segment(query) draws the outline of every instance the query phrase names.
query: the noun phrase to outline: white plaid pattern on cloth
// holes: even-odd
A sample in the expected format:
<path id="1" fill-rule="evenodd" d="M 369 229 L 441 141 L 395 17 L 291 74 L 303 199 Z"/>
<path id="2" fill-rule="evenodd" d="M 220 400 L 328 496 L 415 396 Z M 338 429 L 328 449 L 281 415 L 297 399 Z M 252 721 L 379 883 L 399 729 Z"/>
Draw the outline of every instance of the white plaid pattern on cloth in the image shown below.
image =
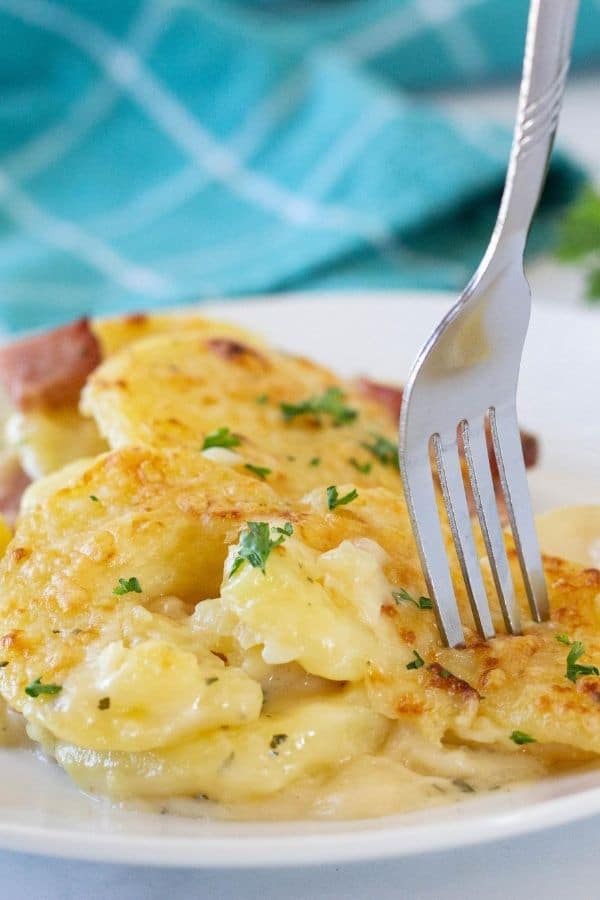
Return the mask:
<path id="1" fill-rule="evenodd" d="M 526 11 L 522 0 L 355 0 L 351 3 L 241 2 L 230 0 L 110 0 L 100 5 L 81 0 L 0 0 L 0 65 L 4 127 L 0 131 L 0 328 L 17 329 L 59 322 L 77 315 L 166 305 L 192 299 L 292 288 L 363 286 L 461 287 L 483 248 L 504 174 L 510 136 L 492 122 L 450 121 L 425 100 L 422 91 L 439 85 L 479 83 L 520 69 Z M 553 215 L 582 179 L 576 169 L 557 156 L 535 239 L 543 244 Z M 597 0 L 584 0 L 575 50 L 576 63 L 600 59 L 600 6 Z"/>

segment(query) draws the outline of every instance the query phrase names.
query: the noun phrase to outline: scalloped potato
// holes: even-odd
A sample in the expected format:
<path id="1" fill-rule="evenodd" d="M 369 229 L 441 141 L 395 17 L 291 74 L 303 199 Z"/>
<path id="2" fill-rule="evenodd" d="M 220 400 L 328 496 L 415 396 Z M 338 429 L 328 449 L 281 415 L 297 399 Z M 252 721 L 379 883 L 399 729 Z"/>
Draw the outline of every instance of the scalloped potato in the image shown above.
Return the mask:
<path id="1" fill-rule="evenodd" d="M 0 563 L 0 694 L 11 709 L 25 717 L 30 735 L 86 790 L 121 799 L 152 798 L 198 814 L 263 817 L 372 815 L 460 798 L 462 793 L 506 785 L 596 761 L 600 747 L 600 573 L 551 556 L 545 559 L 552 614 L 550 623 L 531 623 L 512 544 L 506 542 L 526 626 L 522 636 L 477 639 L 449 535 L 445 533 L 468 643 L 462 650 L 442 647 L 425 588 L 393 457 L 394 432 L 386 412 L 320 366 L 273 350 L 240 329 L 191 317 L 161 317 L 96 322 L 105 360 L 89 378 L 81 399 L 88 433 L 100 442 L 70 448 L 70 464 L 58 468 L 60 451 L 25 494 L 16 531 Z M 64 433 L 78 433 L 83 420 L 65 412 Z M 493 594 L 490 572 L 483 567 L 487 588 Z M 9 536 L 0 531 L 0 556 Z"/>

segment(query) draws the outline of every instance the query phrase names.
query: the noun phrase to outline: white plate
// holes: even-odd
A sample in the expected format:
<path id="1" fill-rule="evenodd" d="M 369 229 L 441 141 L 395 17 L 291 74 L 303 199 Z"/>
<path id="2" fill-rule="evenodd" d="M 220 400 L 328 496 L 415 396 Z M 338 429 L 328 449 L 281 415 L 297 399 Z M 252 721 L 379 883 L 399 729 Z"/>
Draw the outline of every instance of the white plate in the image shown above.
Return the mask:
<path id="1" fill-rule="evenodd" d="M 534 831 L 600 812 L 600 772 L 548 781 L 508 794 L 489 794 L 445 808 L 361 822 L 239 823 L 213 822 L 123 811 L 81 795 L 57 767 L 43 762 L 29 751 L 0 749 L 0 847 L 56 856 L 120 862 L 199 867 L 283 866 L 310 863 L 353 861 L 425 853 Z M 520 421 L 542 438 L 543 463 L 531 482 L 538 508 L 570 502 L 600 502 L 600 418 L 597 391 L 600 362 L 600 313 L 536 309 L 526 351 L 520 398 Z M 209 312 L 253 327 L 283 347 L 311 355 L 345 374 L 368 373 L 383 379 L 403 380 L 418 348 L 453 298 L 421 294 L 311 296 L 232 303 Z"/>

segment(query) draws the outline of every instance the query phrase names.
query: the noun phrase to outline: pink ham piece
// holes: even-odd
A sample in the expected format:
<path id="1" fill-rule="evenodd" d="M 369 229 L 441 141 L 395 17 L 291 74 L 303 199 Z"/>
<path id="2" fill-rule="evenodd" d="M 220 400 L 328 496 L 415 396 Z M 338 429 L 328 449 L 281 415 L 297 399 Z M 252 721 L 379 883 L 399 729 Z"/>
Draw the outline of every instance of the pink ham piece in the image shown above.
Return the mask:
<path id="1" fill-rule="evenodd" d="M 43 407 L 54 407 L 76 401 L 88 375 L 97 367 L 101 360 L 101 354 L 99 344 L 90 327 L 87 318 L 41 334 L 14 342 L 0 348 L 0 379 L 13 406 L 22 411 Z"/>
<path id="2" fill-rule="evenodd" d="M 356 383 L 359 391 L 368 399 L 373 400 L 383 406 L 390 414 L 395 421 L 399 419 L 403 393 L 403 389 L 400 387 L 372 380 L 365 377 L 360 377 Z"/>
<path id="3" fill-rule="evenodd" d="M 9 524 L 13 525 L 18 515 L 22 494 L 30 483 L 30 479 L 21 467 L 18 459 L 13 455 L 0 455 L 0 513 Z"/>
<path id="4" fill-rule="evenodd" d="M 365 397 L 381 404 L 390 414 L 394 421 L 398 420 L 400 413 L 403 391 L 401 387 L 378 382 L 367 378 L 359 378 L 356 383 L 359 390 Z M 526 468 L 532 467 L 536 465 L 539 455 L 539 446 L 537 438 L 529 432 L 521 430 L 521 440 Z M 494 480 L 498 479 L 499 475 L 493 452 L 493 446 L 491 434 L 486 426 L 486 436 Z"/>
<path id="5" fill-rule="evenodd" d="M 402 401 L 403 391 L 401 387 L 378 382 L 367 378 L 359 378 L 356 383 L 357 388 L 365 397 L 378 403 L 384 407 L 390 415 L 394 422 L 398 422 Z M 493 442 L 490 430 L 486 422 L 486 439 L 490 461 L 490 467 L 502 522 L 507 525 L 508 520 L 498 467 L 493 448 Z M 539 456 L 539 444 L 537 438 L 531 433 L 521 430 L 521 442 L 525 464 L 527 468 L 535 466 Z M 466 490 L 468 506 L 472 515 L 476 514 L 475 500 L 468 484 Z M 464 448 L 459 440 L 459 450 L 464 463 Z"/>

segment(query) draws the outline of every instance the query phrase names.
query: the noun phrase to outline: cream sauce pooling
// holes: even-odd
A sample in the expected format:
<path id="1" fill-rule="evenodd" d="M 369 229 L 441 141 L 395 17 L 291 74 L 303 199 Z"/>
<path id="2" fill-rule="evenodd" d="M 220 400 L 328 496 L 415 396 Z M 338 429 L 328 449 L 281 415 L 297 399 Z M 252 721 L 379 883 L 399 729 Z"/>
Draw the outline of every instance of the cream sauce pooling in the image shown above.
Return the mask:
<path id="1" fill-rule="evenodd" d="M 216 804 L 206 797 L 159 799 L 155 801 L 133 801 L 120 805 L 132 808 L 192 817 L 226 820 L 258 820 L 269 821 L 303 819 L 342 820 L 377 817 L 444 805 L 465 800 L 487 791 L 509 790 L 530 781 L 552 774 L 553 767 L 529 752 L 520 750 L 504 752 L 442 745 L 432 751 L 431 745 L 413 732 L 397 726 L 380 754 L 363 756 L 341 766 L 337 772 L 324 776 L 299 780 L 277 795 L 261 801 L 233 804 Z"/>

